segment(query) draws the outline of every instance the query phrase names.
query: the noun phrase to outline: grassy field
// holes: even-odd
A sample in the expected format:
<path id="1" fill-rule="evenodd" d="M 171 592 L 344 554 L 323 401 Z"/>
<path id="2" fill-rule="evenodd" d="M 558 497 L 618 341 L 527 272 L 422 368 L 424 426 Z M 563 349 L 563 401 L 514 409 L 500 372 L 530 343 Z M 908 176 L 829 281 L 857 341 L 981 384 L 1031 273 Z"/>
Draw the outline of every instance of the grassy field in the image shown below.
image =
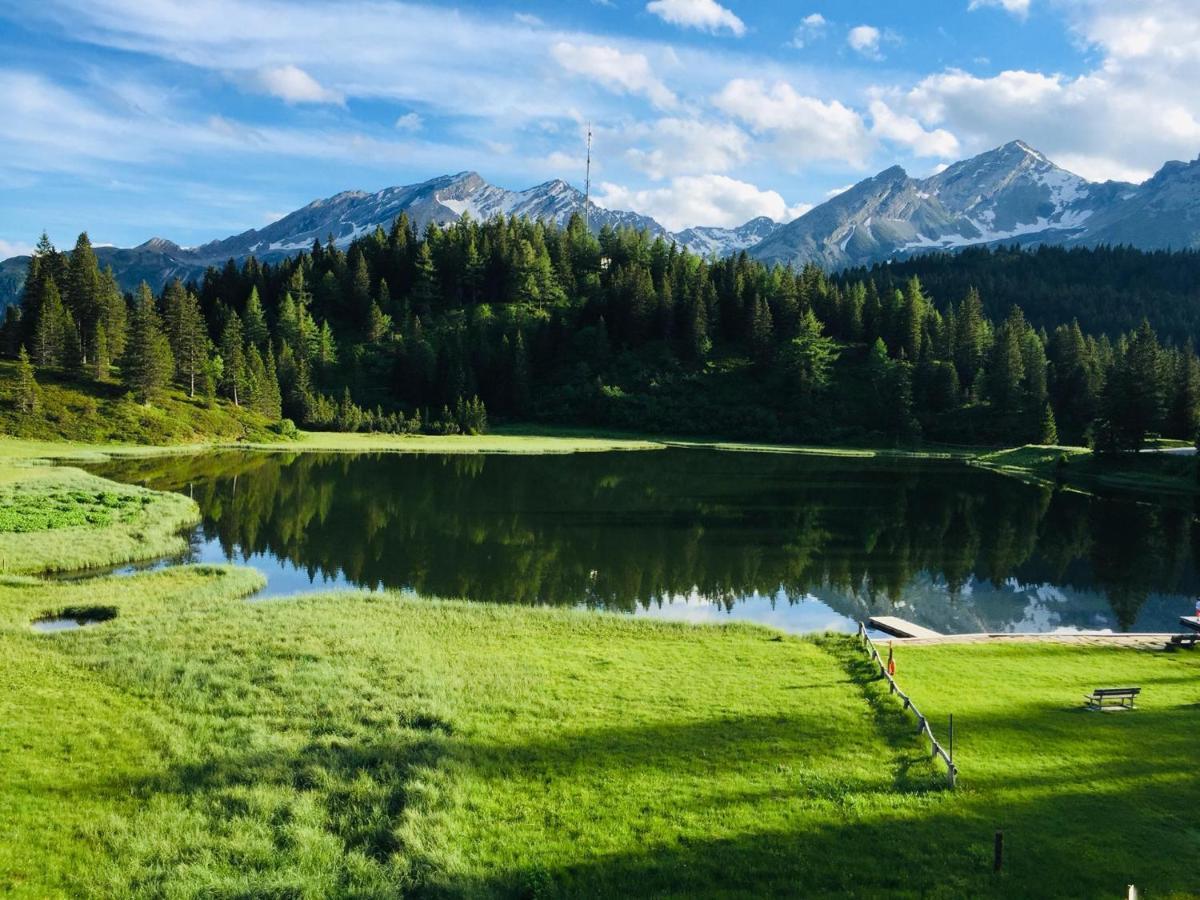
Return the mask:
<path id="1" fill-rule="evenodd" d="M 1200 653 L 1184 651 L 1167 653 L 1043 644 L 926 646 L 898 650 L 898 679 L 944 739 L 949 713 L 955 719 L 955 759 L 962 772 L 961 813 L 964 832 L 1005 831 L 1006 869 L 1000 881 L 1014 897 L 1026 889 L 1049 896 L 1122 896 L 1122 885 L 1136 884 L 1144 897 L 1200 896 L 1200 874 L 1193 862 L 1200 853 L 1200 830 L 1195 813 L 1200 804 L 1200 787 L 1195 770 L 1196 735 L 1200 734 Z M 1086 710 L 1081 699 L 1094 688 L 1131 685 L 1143 688 L 1136 712 L 1097 713 Z"/>
<path id="2" fill-rule="evenodd" d="M 1119 896 L 1128 882 L 1155 896 L 1188 895 L 1188 861 L 1195 853 L 1193 751 L 1200 655 L 1044 647 L 902 648 L 899 677 L 938 724 L 955 711 L 961 790 L 946 792 L 906 719 L 848 639 L 802 640 L 746 626 L 702 627 L 636 621 L 605 615 L 403 599 L 395 595 L 335 594 L 247 605 L 258 576 L 239 569 L 186 567 L 82 584 L 0 583 L 0 650 L 5 660 L 0 716 L 0 815 L 9 827 L 0 851 L 0 888 L 22 896 L 648 896 Z M 1080 712 L 1080 695 L 1095 684 L 1128 681 L 1145 687 L 1143 710 L 1113 716 Z M 117 618 L 98 626 L 52 636 L 31 632 L 31 619 L 87 604 L 112 606 Z M 1009 864 L 998 878 L 990 872 L 994 829 L 1006 830 Z"/>

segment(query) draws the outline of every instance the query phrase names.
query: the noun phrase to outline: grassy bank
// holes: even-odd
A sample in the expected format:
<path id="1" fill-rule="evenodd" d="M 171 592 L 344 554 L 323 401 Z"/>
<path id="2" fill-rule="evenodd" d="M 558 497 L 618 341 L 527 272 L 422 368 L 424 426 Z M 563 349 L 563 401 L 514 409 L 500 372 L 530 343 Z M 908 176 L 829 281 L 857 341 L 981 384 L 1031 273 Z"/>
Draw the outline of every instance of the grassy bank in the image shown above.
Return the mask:
<path id="1" fill-rule="evenodd" d="M 1098 455 L 1085 448 L 1029 445 L 1024 447 L 971 454 L 968 460 L 974 464 L 1009 475 L 1049 483 L 1060 483 L 1084 490 L 1100 489 L 1162 495 L 1191 495 L 1200 491 L 1200 470 L 1197 456 L 1151 452 L 1143 453 L 1125 453 L 1113 456 Z"/>
<path id="2" fill-rule="evenodd" d="M 199 509 L 193 501 L 181 495 L 156 492 L 116 483 L 73 468 L 0 465 L 0 572 L 15 574 L 61 571 L 116 564 L 182 552 L 186 548 L 180 530 L 199 520 Z"/>
<path id="3" fill-rule="evenodd" d="M 173 444 L 220 441 L 279 441 L 267 419 L 247 409 L 222 401 L 209 402 L 190 398 L 174 387 L 152 407 L 136 403 L 123 386 L 113 383 L 103 384 L 43 373 L 39 377 L 38 410 L 32 415 L 20 414 L 13 399 L 17 384 L 16 362 L 0 360 L 0 433 L 40 441 L 67 441 L 88 443 Z"/>

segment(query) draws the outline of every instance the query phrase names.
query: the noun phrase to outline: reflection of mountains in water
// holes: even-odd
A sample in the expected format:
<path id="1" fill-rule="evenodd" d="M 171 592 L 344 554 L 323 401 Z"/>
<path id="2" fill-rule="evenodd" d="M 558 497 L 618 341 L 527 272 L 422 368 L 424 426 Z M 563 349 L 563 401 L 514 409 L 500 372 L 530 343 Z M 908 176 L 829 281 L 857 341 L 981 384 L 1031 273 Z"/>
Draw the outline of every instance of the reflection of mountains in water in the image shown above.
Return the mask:
<path id="1" fill-rule="evenodd" d="M 813 610 L 804 618 L 814 626 L 809 630 L 834 629 L 846 622 L 864 621 L 872 615 L 893 615 L 945 634 L 992 633 L 1045 633 L 1057 631 L 1121 631 L 1121 626 L 1105 595 L 1097 591 L 1049 584 L 1024 584 L 1013 577 L 998 585 L 973 578 L 955 593 L 941 577 L 923 571 L 903 588 L 902 599 L 894 601 L 871 591 L 867 585 L 861 590 L 840 589 L 826 584 L 800 595 L 781 588 L 769 595 L 707 597 L 695 590 L 686 595 L 662 596 L 641 601 L 641 609 L 653 612 L 675 607 L 673 618 L 693 618 L 697 621 L 720 621 L 721 615 L 705 614 L 706 607 L 731 613 L 744 603 L 762 603 L 780 612 L 779 623 L 784 625 L 797 616 L 785 614 L 807 604 L 818 604 L 838 614 L 834 619 Z M 1169 632 L 1177 630 L 1178 617 L 1191 609 L 1182 595 L 1150 594 L 1129 631 Z M 678 607 L 684 605 L 697 609 L 695 616 L 680 615 Z M 592 598 L 583 605 L 605 609 L 605 604 Z M 770 615 L 756 614 L 755 621 L 770 621 Z"/>
<path id="2" fill-rule="evenodd" d="M 785 603 L 812 595 L 846 617 L 893 613 L 945 632 L 1021 630 L 1170 627 L 1181 595 L 1196 589 L 1193 545 L 1200 537 L 1190 512 L 1053 491 L 954 464 L 672 450 L 551 457 L 237 454 L 120 462 L 103 468 L 109 477 L 187 492 L 204 513 L 203 536 L 226 551 L 269 556 L 309 573 L 339 574 L 352 585 L 410 588 L 421 594 L 508 603 L 577 605 L 632 611 L 658 598 L 694 596 L 728 607 L 756 594 Z"/>
<path id="3" fill-rule="evenodd" d="M 955 593 L 940 577 L 923 572 L 905 587 L 902 599 L 894 603 L 883 597 L 871 598 L 865 594 L 823 589 L 815 592 L 816 598 L 848 618 L 862 620 L 871 615 L 894 615 L 939 632 L 951 634 L 978 633 L 1042 633 L 1060 630 L 1076 631 L 1121 630 L 1121 625 L 1105 594 L 1098 591 L 1046 583 L 1025 584 L 1012 577 L 998 585 L 985 580 L 971 580 Z M 1187 603 L 1180 596 L 1151 593 L 1141 607 L 1130 631 L 1177 631 L 1178 616 L 1187 612 Z"/>

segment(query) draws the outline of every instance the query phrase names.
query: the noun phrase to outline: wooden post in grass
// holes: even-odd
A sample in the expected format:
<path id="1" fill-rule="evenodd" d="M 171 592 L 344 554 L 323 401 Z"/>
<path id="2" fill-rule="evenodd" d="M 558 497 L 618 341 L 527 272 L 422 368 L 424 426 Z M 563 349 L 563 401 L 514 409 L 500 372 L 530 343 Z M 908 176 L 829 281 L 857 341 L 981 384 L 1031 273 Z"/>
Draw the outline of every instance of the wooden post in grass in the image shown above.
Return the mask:
<path id="1" fill-rule="evenodd" d="M 1002 870 L 1003 856 L 1003 844 L 1004 838 L 1002 829 L 995 832 L 994 845 L 994 873 L 998 873 Z"/>

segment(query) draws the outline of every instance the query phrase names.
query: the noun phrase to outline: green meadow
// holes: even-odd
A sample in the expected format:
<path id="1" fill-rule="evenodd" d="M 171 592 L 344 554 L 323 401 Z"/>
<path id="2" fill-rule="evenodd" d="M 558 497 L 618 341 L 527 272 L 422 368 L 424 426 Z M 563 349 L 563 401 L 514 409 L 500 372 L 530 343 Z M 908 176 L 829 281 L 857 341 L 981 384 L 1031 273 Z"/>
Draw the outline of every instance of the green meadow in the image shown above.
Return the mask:
<path id="1" fill-rule="evenodd" d="M 953 712 L 960 787 L 950 792 L 909 717 L 883 686 L 852 637 L 800 638 L 749 625 L 697 626 L 636 620 L 616 615 L 423 599 L 388 593 L 342 592 L 248 603 L 262 576 L 233 566 L 188 566 L 63 582 L 34 577 L 70 554 L 72 564 L 107 564 L 167 551 L 196 512 L 187 499 L 119 486 L 77 470 L 12 466 L 4 470 L 0 599 L 0 793 L 0 891 L 21 897 L 444 897 L 707 896 L 1116 897 L 1135 883 L 1146 897 L 1196 896 L 1199 841 L 1194 749 L 1200 705 L 1200 655 L 1043 645 L 901 647 L 898 678 L 942 735 Z M 1140 710 L 1102 715 L 1082 711 L 1083 692 L 1116 682 L 1143 686 Z M 58 634 L 34 631 L 35 620 L 90 611 L 110 619 Z M 992 872 L 993 834 L 1005 832 L 1005 868 Z"/>

